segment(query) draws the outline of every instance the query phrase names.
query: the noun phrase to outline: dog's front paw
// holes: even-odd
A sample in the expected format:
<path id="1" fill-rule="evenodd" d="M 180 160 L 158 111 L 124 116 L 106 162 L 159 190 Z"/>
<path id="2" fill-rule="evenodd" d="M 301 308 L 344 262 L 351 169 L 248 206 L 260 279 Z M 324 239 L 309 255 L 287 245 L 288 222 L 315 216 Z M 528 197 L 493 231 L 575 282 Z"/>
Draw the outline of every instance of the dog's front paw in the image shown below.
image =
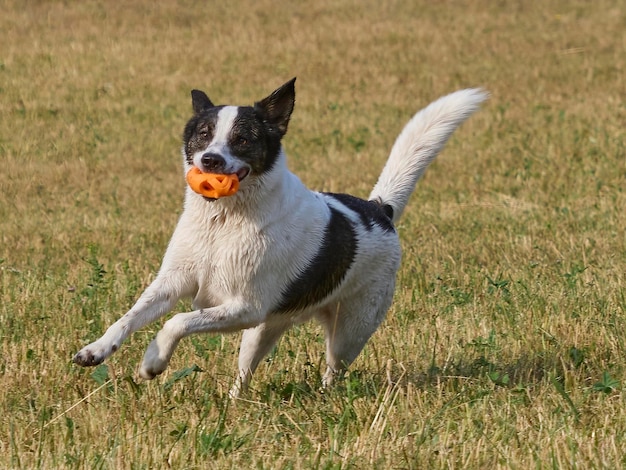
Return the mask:
<path id="1" fill-rule="evenodd" d="M 91 366 L 95 366 L 101 363 L 114 352 L 118 349 L 115 345 L 103 345 L 98 342 L 94 342 L 80 350 L 73 358 L 73 362 L 84 367 Z"/>

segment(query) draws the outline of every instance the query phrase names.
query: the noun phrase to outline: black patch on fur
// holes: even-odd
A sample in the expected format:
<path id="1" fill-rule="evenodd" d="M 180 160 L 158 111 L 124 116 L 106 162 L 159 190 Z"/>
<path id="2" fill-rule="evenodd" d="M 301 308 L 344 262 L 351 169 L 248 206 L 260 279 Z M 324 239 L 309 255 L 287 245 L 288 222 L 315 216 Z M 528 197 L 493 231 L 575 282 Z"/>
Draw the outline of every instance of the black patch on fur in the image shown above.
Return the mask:
<path id="1" fill-rule="evenodd" d="M 293 78 L 270 94 L 269 96 L 260 101 L 255 103 L 254 108 L 257 111 L 264 117 L 265 122 L 277 130 L 282 136 L 286 134 L 290 117 L 293 111 L 295 103 L 295 84 L 296 78 Z"/>
<path id="2" fill-rule="evenodd" d="M 357 246 L 357 239 L 350 220 L 338 210 L 330 207 L 331 217 L 325 231 L 322 244 L 318 252 L 311 262 L 289 286 L 283 293 L 281 302 L 273 311 L 277 313 L 295 312 L 320 302 L 339 286 L 353 262 L 356 254 Z"/>
<path id="3" fill-rule="evenodd" d="M 380 207 L 388 218 L 393 221 L 394 212 L 393 208 L 391 205 L 387 204 L 382 204 L 375 201 L 370 201 L 372 202 Z"/>
<path id="4" fill-rule="evenodd" d="M 228 140 L 228 144 L 233 155 L 250 165 L 254 174 L 261 174 L 270 171 L 273 167 L 280 153 L 282 134 L 276 129 L 265 121 L 263 116 L 254 107 L 240 107 Z"/>
<path id="5" fill-rule="evenodd" d="M 183 139 L 186 163 L 193 164 L 193 157 L 196 152 L 204 150 L 209 144 L 213 138 L 215 127 L 217 120 L 217 115 L 222 107 L 220 106 L 206 109 L 200 113 L 193 116 L 186 124 L 183 134 Z"/>
<path id="6" fill-rule="evenodd" d="M 202 91 L 193 89 L 191 92 L 192 100 L 192 106 L 195 113 L 198 114 L 214 106 L 207 95 Z"/>
<path id="7" fill-rule="evenodd" d="M 374 201 L 367 201 L 347 194 L 335 193 L 322 193 L 335 199 L 345 206 L 358 214 L 362 223 L 366 229 L 371 230 L 374 225 L 378 226 L 386 232 L 395 232 L 391 217 L 393 213 L 393 209 L 388 205 L 382 205 Z M 388 215 L 388 211 L 386 208 L 390 209 L 391 215 Z"/>

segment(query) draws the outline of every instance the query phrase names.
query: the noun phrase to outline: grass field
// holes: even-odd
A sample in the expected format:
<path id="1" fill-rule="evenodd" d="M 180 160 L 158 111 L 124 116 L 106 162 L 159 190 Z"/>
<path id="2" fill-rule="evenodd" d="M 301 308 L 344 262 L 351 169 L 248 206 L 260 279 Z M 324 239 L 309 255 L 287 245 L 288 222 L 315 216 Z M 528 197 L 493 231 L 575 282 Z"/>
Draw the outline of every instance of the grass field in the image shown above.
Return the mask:
<path id="1" fill-rule="evenodd" d="M 187 468 L 395 468 L 626 468 L 626 216 L 626 5 L 620 1 L 464 2 L 319 0 L 315 2 L 179 2 L 0 1 L 0 468 Z M 217 103 L 251 104 L 293 76 L 298 76 L 296 109 L 284 142 L 292 169 L 312 188 L 368 195 L 398 132 L 415 111 L 441 95 L 468 86 L 485 86 L 492 98 L 453 138 L 422 180 L 399 225 L 404 253 L 395 302 L 384 324 L 368 344 L 342 384 L 321 392 L 320 375 L 324 368 L 322 331 L 313 323 L 289 332 L 256 374 L 249 394 L 233 402 L 227 396 L 236 367 L 238 335 L 190 338 L 181 343 L 166 374 L 151 383 L 138 380 L 135 369 L 161 322 L 137 333 L 105 365 L 89 370 L 72 365 L 71 356 L 122 315 L 154 276 L 181 209 L 184 184 L 179 151 L 183 126 L 191 112 L 189 89 L 202 88 Z"/>

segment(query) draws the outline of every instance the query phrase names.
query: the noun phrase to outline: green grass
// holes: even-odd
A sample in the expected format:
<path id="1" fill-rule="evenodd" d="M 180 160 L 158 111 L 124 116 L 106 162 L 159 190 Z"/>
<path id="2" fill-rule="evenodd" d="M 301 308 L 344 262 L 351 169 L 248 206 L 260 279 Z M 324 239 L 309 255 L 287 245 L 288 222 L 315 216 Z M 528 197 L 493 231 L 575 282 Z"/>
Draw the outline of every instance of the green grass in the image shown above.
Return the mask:
<path id="1" fill-rule="evenodd" d="M 620 2 L 427 2 L 319 1 L 198 4 L 191 2 L 6 2 L 0 20 L 0 386 L 0 468 L 449 468 L 618 468 L 626 466 L 626 414 L 624 400 L 626 317 L 626 106 L 626 7 Z M 298 76 L 296 108 L 285 143 L 291 167 L 311 188 L 368 195 L 397 133 L 416 110 L 443 94 L 468 86 L 483 86 L 491 92 L 491 101 L 458 131 L 420 184 L 398 227 L 405 252 L 396 298 L 385 322 L 353 366 L 346 380 L 331 390 L 319 390 L 324 363 L 322 331 L 313 323 L 288 333 L 255 375 L 250 393 L 235 402 L 227 398 L 237 361 L 238 335 L 188 338 L 179 346 L 167 372 L 155 381 L 141 382 L 134 371 L 161 322 L 136 333 L 103 367 L 83 369 L 71 364 L 71 356 L 125 312 L 154 276 L 180 211 L 184 184 L 179 153 L 181 130 L 191 112 L 189 89 L 203 88 L 215 102 L 250 104 L 293 76 Z"/>

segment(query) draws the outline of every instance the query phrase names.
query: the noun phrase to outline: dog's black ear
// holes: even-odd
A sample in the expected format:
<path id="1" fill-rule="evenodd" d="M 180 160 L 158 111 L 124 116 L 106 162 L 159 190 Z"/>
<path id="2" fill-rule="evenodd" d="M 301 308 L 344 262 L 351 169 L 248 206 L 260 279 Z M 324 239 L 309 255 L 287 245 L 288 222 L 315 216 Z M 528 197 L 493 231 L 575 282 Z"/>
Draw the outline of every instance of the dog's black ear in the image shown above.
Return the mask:
<path id="1" fill-rule="evenodd" d="M 267 97 L 255 104 L 254 108 L 263 115 L 264 119 L 277 128 L 281 135 L 285 135 L 292 112 L 294 108 L 295 100 L 295 83 L 296 79 L 295 77 L 274 91 Z"/>
<path id="2" fill-rule="evenodd" d="M 193 111 L 197 114 L 199 114 L 204 111 L 215 106 L 213 104 L 207 95 L 202 91 L 195 89 L 191 91 Z"/>

